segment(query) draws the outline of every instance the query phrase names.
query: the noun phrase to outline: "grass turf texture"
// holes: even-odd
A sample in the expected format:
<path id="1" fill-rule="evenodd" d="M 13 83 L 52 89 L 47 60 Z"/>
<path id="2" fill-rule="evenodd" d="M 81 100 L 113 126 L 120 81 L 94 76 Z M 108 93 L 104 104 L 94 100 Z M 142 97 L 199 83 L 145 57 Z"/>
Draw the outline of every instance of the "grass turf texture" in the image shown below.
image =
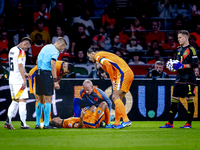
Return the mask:
<path id="1" fill-rule="evenodd" d="M 186 121 L 174 121 L 174 129 L 160 129 L 159 126 L 164 125 L 165 121 L 148 121 L 132 122 L 132 126 L 122 129 L 106 129 L 102 128 L 94 129 L 54 129 L 46 130 L 42 129 L 34 130 L 20 130 L 20 121 L 13 121 L 12 123 L 16 130 L 9 130 L 3 127 L 5 122 L 0 121 L 0 150 L 6 150 L 10 149 L 15 150 L 21 149 L 32 150 L 45 150 L 60 149 L 58 150 L 67 149 L 71 150 L 76 149 L 111 149 L 115 149 L 147 150 L 151 149 L 152 150 L 200 150 L 200 121 L 193 121 L 193 129 L 180 129 L 179 127 L 184 125 Z M 35 122 L 29 122 L 28 120 L 27 124 L 32 127 L 35 127 Z"/>

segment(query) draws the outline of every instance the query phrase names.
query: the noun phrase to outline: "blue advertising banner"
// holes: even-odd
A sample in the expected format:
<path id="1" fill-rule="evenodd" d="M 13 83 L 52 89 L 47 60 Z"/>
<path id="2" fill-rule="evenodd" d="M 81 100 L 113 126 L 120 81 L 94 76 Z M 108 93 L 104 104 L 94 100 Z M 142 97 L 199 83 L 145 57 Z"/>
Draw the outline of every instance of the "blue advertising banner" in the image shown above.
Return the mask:
<path id="1" fill-rule="evenodd" d="M 168 120 L 169 116 L 170 104 L 174 81 L 173 79 L 152 80 L 150 79 L 134 79 L 130 90 L 123 99 L 129 119 L 133 121 L 157 121 Z M 52 117 L 59 116 L 62 118 L 67 118 L 73 116 L 73 99 L 76 97 L 80 97 L 79 93 L 82 88 L 82 84 L 84 80 L 80 79 L 62 79 L 60 83 L 60 90 L 55 90 L 52 100 L 52 109 L 51 113 Z M 0 85 L 0 120 L 2 121 L 6 120 L 7 110 L 11 102 L 10 89 L 7 80 L 1 80 Z M 112 89 L 110 80 L 92 80 L 93 84 L 97 87 L 103 90 L 110 99 L 112 94 Z M 29 99 L 27 99 L 27 120 L 34 121 L 35 119 L 35 98 L 33 94 L 29 94 Z M 180 99 L 179 110 L 175 117 L 175 120 L 187 120 L 187 103 L 185 99 Z M 199 90 L 196 86 L 196 96 L 194 97 L 195 109 L 194 120 L 200 120 L 199 113 L 199 101 L 198 96 Z M 16 114 L 13 120 L 19 120 L 18 110 L 16 110 Z M 113 102 L 111 115 L 114 115 L 114 109 L 115 107 Z M 196 81 L 199 85 L 200 81 Z"/>

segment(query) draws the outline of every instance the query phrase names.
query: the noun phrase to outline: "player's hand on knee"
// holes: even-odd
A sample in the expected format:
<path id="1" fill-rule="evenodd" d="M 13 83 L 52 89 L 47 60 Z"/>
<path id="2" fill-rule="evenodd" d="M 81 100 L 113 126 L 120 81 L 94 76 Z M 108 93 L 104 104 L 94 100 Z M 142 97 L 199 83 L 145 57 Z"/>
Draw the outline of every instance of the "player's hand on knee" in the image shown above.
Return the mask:
<path id="1" fill-rule="evenodd" d="M 54 82 L 54 88 L 58 90 L 59 88 L 60 90 L 60 84 L 59 86 L 58 82 Z"/>

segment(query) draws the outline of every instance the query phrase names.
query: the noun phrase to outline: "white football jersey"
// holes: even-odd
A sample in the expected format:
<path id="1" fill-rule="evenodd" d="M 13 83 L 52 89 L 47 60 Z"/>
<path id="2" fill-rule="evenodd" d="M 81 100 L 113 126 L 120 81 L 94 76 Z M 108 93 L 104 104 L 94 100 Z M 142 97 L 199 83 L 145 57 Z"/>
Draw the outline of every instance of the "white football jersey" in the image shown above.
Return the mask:
<path id="1" fill-rule="evenodd" d="M 23 51 L 20 47 L 14 46 L 16 47 L 11 48 L 9 54 L 9 65 L 10 69 L 9 82 L 11 84 L 22 84 L 23 82 L 23 80 L 19 70 L 19 66 L 17 65 L 22 64 L 23 64 L 24 68 L 25 67 L 26 57 L 24 49 Z"/>

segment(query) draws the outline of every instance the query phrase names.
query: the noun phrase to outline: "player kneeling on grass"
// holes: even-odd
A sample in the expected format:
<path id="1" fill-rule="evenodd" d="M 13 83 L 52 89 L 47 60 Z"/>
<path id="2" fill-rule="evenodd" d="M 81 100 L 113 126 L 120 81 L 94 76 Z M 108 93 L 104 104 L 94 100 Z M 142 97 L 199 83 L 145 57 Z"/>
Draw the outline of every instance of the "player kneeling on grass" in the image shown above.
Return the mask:
<path id="1" fill-rule="evenodd" d="M 108 106 L 106 102 L 101 102 L 99 106 L 96 108 L 94 105 L 87 110 L 88 109 L 84 108 L 81 110 L 81 114 L 80 117 L 71 117 L 66 119 L 62 119 L 59 117 L 53 118 L 49 123 L 51 126 L 61 128 L 97 128 L 99 127 L 101 122 L 109 118 L 106 116 L 108 115 L 105 111 Z"/>

